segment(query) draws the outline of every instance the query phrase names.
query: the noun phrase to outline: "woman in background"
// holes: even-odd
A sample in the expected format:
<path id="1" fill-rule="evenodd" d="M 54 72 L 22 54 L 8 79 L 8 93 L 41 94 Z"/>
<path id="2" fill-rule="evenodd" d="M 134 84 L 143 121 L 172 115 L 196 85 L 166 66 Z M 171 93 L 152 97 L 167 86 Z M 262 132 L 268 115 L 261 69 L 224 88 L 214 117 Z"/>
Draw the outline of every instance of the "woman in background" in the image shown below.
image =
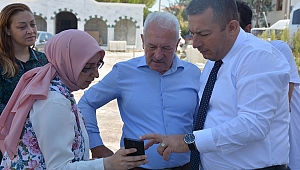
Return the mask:
<path id="1" fill-rule="evenodd" d="M 0 14 L 0 115 L 5 107 L 13 92 L 19 80 L 24 73 L 33 68 L 45 65 L 48 62 L 45 54 L 37 51 L 35 51 L 31 48 L 35 43 L 36 38 L 37 34 L 37 30 L 35 21 L 34 16 L 29 7 L 24 4 L 18 3 L 14 3 L 8 5 L 3 8 Z M 0 154 L 0 162 L 2 158 L 1 151 Z"/>
<path id="2" fill-rule="evenodd" d="M 22 75 L 29 70 L 36 67 L 42 66 L 48 63 L 47 59 L 44 53 L 39 52 L 35 51 L 31 48 L 35 43 L 36 38 L 37 34 L 37 30 L 35 21 L 34 16 L 29 7 L 24 4 L 18 3 L 10 4 L 3 8 L 0 14 L 0 75 L 1 73 L 0 82 L 0 114 L 1 114 L 10 97 L 18 82 Z"/>

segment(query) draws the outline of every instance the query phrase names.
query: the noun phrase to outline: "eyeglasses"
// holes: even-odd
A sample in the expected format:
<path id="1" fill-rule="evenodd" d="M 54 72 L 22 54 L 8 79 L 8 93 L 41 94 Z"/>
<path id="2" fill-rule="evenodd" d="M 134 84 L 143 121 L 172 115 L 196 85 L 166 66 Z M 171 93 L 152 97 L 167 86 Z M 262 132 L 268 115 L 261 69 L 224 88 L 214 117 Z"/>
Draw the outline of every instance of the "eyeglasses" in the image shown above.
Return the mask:
<path id="1" fill-rule="evenodd" d="M 90 74 L 92 72 L 96 69 L 100 69 L 104 64 L 104 61 L 99 61 L 99 63 L 95 66 L 97 67 L 84 68 L 83 67 L 82 72 L 86 74 Z"/>

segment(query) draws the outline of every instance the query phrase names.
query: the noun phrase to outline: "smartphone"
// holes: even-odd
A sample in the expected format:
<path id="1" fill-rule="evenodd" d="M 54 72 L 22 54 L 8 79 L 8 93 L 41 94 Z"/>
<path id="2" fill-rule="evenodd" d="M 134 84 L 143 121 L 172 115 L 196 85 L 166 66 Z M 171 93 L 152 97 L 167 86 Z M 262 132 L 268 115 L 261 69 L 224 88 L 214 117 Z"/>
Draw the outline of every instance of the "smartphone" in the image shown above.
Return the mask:
<path id="1" fill-rule="evenodd" d="M 137 150 L 136 152 L 128 154 L 128 156 L 134 156 L 141 155 L 145 155 L 144 145 L 144 141 L 136 139 L 126 138 L 124 138 L 124 143 L 125 149 L 134 148 L 138 149 Z"/>

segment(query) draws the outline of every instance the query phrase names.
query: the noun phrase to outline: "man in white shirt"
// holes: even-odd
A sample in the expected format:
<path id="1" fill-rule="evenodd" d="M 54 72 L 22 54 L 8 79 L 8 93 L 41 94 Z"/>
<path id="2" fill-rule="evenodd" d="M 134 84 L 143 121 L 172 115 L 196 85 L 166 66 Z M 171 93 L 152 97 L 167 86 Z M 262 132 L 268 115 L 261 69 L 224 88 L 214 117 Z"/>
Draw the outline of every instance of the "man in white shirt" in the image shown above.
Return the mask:
<path id="1" fill-rule="evenodd" d="M 290 72 L 289 90 L 290 112 L 291 117 L 289 127 L 289 139 L 290 145 L 289 158 L 289 162 L 288 166 L 293 170 L 300 170 L 300 133 L 299 135 L 300 129 L 300 92 L 299 84 L 300 82 L 298 72 L 294 58 L 294 57 L 290 48 L 287 43 L 284 42 L 280 40 L 274 40 L 269 42 L 271 43 L 271 44 L 284 54 L 289 63 L 291 68 L 289 74 Z"/>
<path id="2" fill-rule="evenodd" d="M 293 170 L 300 170 L 300 140 L 299 136 L 300 128 L 300 87 L 299 85 L 300 81 L 296 64 L 291 50 L 287 43 L 280 40 L 274 40 L 269 42 L 280 51 L 286 58 L 290 66 L 290 70 L 289 93 L 290 108 L 291 118 L 289 129 L 289 137 L 290 147 L 289 158 L 289 162 L 288 166 Z M 236 1 L 239 13 L 239 23 L 241 28 L 246 32 L 250 32 L 251 28 L 252 12 L 251 8 L 245 2 L 241 1 Z"/>
<path id="3" fill-rule="evenodd" d="M 167 160 L 170 153 L 174 152 L 178 153 L 187 152 L 191 149 L 196 149 L 200 152 L 202 165 L 205 170 L 259 169 L 278 169 L 283 170 L 287 169 L 289 150 L 289 143 L 288 132 L 290 117 L 288 100 L 289 66 L 283 54 L 268 42 L 261 40 L 254 36 L 246 33 L 239 27 L 237 6 L 235 0 L 192 0 L 186 9 L 188 17 L 190 31 L 193 36 L 193 47 L 198 49 L 208 61 L 202 73 L 199 94 L 202 94 L 210 73 L 216 60 L 217 61 L 222 60 L 223 62 L 217 75 L 210 101 L 203 130 L 194 131 L 189 134 L 163 136 L 158 134 L 148 134 L 141 137 L 141 139 L 151 139 L 146 145 L 147 149 L 152 143 L 161 143 L 156 150 Z"/>

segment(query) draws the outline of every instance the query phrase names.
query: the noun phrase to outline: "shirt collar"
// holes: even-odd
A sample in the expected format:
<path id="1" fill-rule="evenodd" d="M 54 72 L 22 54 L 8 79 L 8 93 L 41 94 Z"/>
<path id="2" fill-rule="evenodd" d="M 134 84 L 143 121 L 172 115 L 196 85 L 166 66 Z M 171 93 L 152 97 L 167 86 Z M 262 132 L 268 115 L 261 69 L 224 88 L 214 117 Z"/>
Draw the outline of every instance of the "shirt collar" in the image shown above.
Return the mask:
<path id="1" fill-rule="evenodd" d="M 30 59 L 28 60 L 36 59 L 34 60 L 38 60 L 38 59 L 33 49 L 31 48 L 29 48 L 30 54 Z"/>
<path id="2" fill-rule="evenodd" d="M 234 56 L 236 50 L 240 48 L 238 47 L 243 44 L 243 43 L 247 38 L 248 34 L 242 29 L 240 27 L 240 31 L 236 39 L 234 44 L 230 50 L 222 60 L 224 64 L 225 63 L 231 59 L 231 58 L 235 56 L 235 54 Z"/>
<path id="3" fill-rule="evenodd" d="M 36 55 L 34 50 L 33 49 L 29 47 L 30 57 L 28 61 L 33 61 L 34 60 L 38 61 L 38 59 Z M 20 61 L 20 60 L 16 58 L 16 60 L 21 62 L 23 61 Z"/>

